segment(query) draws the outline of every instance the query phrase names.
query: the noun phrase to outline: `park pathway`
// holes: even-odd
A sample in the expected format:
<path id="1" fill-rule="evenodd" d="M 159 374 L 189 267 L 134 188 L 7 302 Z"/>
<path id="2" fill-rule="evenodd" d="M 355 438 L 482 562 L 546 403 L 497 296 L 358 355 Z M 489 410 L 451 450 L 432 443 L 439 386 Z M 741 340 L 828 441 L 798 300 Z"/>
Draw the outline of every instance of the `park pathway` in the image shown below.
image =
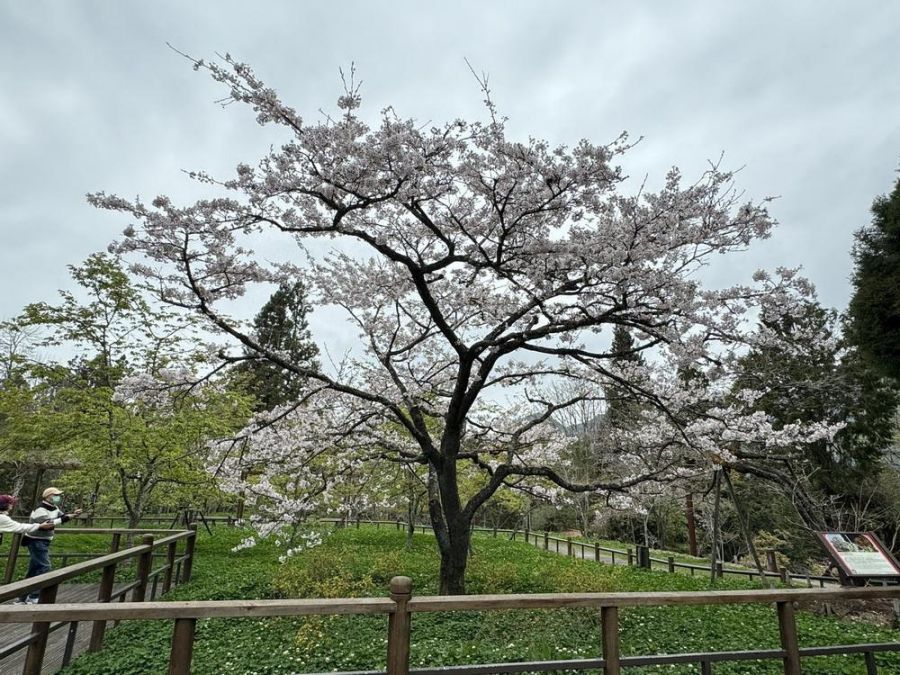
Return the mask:
<path id="1" fill-rule="evenodd" d="M 50 633 L 45 654 L 42 675 L 50 675 L 62 668 L 67 637 L 71 629 L 70 623 Z M 56 603 L 75 603 L 96 602 L 98 591 L 98 584 L 62 584 L 59 589 Z M 21 675 L 27 650 L 23 649 L 7 657 L 0 660 L 0 675 Z M 31 631 L 31 624 L 2 624 L 2 644 L 8 644 L 26 637 Z M 71 660 L 88 649 L 91 631 L 91 622 L 76 625 L 76 633 Z"/>

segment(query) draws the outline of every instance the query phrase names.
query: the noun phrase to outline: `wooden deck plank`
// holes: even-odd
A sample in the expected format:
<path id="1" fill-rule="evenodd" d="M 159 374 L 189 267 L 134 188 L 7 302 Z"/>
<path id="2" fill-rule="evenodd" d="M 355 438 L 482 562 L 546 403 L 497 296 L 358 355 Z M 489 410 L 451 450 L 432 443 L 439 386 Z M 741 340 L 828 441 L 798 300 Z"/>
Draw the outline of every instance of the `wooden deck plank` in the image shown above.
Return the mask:
<path id="1" fill-rule="evenodd" d="M 42 672 L 43 675 L 51 675 L 61 669 L 69 627 L 63 626 L 49 635 Z M 97 602 L 98 584 L 65 584 L 60 586 L 57 598 L 57 603 Z M 16 653 L 0 660 L 0 675 L 19 675 L 24 665 L 27 648 L 24 648 Z M 31 624 L 5 624 L 2 631 L 2 644 L 8 644 L 25 637 L 31 632 Z M 86 651 L 90 642 L 91 622 L 83 622 L 78 624 L 72 658 Z"/>

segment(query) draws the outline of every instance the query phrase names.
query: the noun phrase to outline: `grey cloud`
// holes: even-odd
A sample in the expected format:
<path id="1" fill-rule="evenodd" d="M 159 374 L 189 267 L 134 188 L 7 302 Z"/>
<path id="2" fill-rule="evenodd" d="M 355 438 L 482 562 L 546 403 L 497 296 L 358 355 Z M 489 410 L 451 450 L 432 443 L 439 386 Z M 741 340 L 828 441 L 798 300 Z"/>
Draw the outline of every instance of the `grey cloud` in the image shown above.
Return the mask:
<path id="1" fill-rule="evenodd" d="M 864 7 L 814 2 L 707 3 L 475 2 L 438 3 L 346 1 L 337 3 L 289 2 L 53 2 L 0 2 L 0 281 L 0 317 L 14 315 L 26 302 L 52 298 L 65 280 L 65 267 L 106 246 L 127 225 L 117 216 L 93 211 L 84 201 L 84 192 L 99 190 L 148 196 L 163 192 L 185 201 L 199 194 L 180 169 L 204 168 L 222 176 L 239 161 L 255 161 L 279 135 L 257 127 L 249 111 L 215 106 L 221 91 L 165 46 L 166 41 L 203 58 L 225 50 L 248 62 L 308 118 L 331 107 L 341 88 L 336 69 L 356 60 L 369 113 L 391 104 L 402 114 L 433 121 L 482 115 L 481 95 L 463 60 L 490 74 L 494 94 L 515 134 L 545 136 L 554 142 L 609 141 L 624 129 L 646 137 L 623 162 L 634 178 L 659 182 L 669 166 L 679 164 L 690 178 L 724 150 L 726 166 L 746 166 L 737 179 L 749 198 L 782 195 L 771 207 L 782 225 L 771 240 L 706 274 L 716 283 L 744 280 L 754 268 L 802 264 L 826 303 L 842 308 L 849 295 L 851 232 L 866 222 L 872 197 L 889 189 L 900 157 L 900 79 L 895 76 L 900 44 L 895 38 L 900 5 L 889 3 Z M 334 312 L 322 310 L 314 320 L 317 333 L 334 344 L 336 353 L 353 344 L 351 328 L 336 326 Z M 241 305 L 249 316 L 259 298 L 252 297 Z"/>

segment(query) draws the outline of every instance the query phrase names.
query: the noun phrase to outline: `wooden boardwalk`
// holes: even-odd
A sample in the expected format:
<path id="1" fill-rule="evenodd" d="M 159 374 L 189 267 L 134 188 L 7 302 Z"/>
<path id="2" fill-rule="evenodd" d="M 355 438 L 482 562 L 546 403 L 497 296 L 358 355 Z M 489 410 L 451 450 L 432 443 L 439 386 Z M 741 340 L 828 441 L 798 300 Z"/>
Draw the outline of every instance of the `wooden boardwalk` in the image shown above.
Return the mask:
<path id="1" fill-rule="evenodd" d="M 65 648 L 68 634 L 71 629 L 71 624 L 67 624 L 50 633 L 44 660 L 43 675 L 51 675 L 62 668 Z M 56 603 L 74 603 L 97 602 L 98 584 L 65 584 L 60 586 Z M 23 669 L 27 648 L 23 648 L 14 654 L 0 660 L 0 675 L 20 675 Z M 0 633 L 0 646 L 8 644 L 25 637 L 31 632 L 31 624 L 4 624 Z M 89 643 L 92 626 L 90 622 L 76 625 L 76 636 L 72 656 L 72 661 L 78 655 L 86 651 Z"/>

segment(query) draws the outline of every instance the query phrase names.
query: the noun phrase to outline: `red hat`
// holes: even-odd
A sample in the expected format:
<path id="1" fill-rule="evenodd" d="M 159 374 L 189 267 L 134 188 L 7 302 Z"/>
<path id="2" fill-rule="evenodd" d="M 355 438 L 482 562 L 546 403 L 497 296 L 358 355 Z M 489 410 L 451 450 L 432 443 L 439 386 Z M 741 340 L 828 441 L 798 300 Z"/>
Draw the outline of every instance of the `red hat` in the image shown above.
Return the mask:
<path id="1" fill-rule="evenodd" d="M 10 495 L 0 495 L 0 511 L 4 511 L 8 510 L 18 501 L 17 497 Z"/>

